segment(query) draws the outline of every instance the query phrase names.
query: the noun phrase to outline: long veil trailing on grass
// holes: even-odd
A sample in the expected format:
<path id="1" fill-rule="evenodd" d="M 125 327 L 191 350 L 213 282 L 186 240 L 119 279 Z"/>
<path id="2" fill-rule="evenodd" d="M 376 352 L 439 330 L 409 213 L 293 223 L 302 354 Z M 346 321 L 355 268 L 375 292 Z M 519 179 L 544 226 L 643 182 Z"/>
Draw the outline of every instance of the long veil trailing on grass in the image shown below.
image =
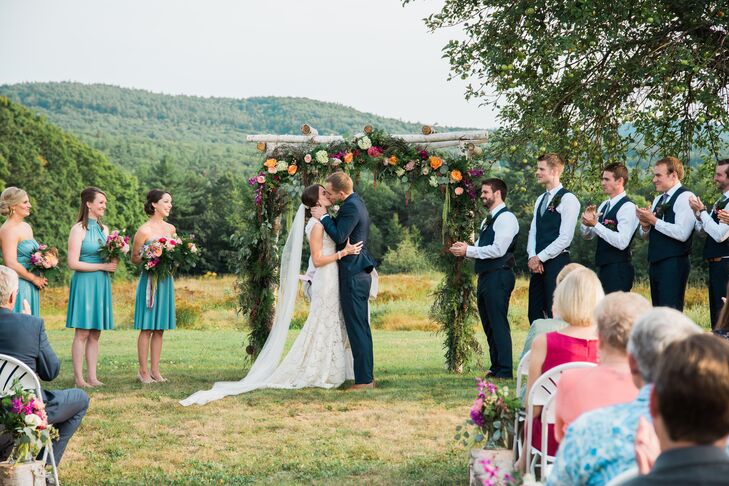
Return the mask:
<path id="1" fill-rule="evenodd" d="M 216 382 L 210 390 L 200 390 L 179 403 L 184 406 L 195 404 L 200 405 L 232 395 L 235 395 L 264 387 L 268 379 L 276 369 L 280 361 L 286 341 L 293 313 L 297 295 L 304 235 L 305 207 L 302 203 L 297 211 L 281 256 L 280 280 L 275 318 L 271 331 L 259 355 L 244 379 L 234 382 Z"/>

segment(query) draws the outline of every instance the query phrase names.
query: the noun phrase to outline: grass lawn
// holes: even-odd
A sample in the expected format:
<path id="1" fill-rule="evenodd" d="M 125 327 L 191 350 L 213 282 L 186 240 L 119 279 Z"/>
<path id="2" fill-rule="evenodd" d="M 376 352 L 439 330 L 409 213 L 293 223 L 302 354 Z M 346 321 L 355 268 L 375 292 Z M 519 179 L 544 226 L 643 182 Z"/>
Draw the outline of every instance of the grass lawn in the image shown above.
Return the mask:
<path id="1" fill-rule="evenodd" d="M 462 375 L 449 374 L 443 367 L 443 337 L 434 333 L 436 325 L 428 319 L 429 291 L 438 282 L 438 275 L 381 277 L 381 295 L 372 312 L 377 389 L 357 392 L 311 389 L 296 391 L 264 390 L 227 398 L 204 406 L 180 407 L 178 400 L 217 381 L 242 379 L 248 366 L 244 359 L 244 336 L 241 320 L 234 312 L 233 278 L 203 279 L 180 279 L 176 284 L 182 328 L 166 334 L 162 370 L 169 383 L 144 385 L 136 381 L 136 333 L 131 327 L 134 283 L 114 283 L 115 312 L 118 330 L 102 333 L 99 377 L 107 386 L 89 391 L 92 399 L 87 417 L 69 445 L 60 472 L 63 484 L 466 484 L 466 452 L 453 442 L 454 427 L 467 417 L 474 395 L 473 379 L 488 363 L 483 359 Z M 73 387 L 70 353 L 73 331 L 64 329 L 66 288 L 44 290 L 41 303 L 52 345 L 63 362 L 61 375 L 49 388 Z M 511 316 L 516 357 L 520 351 L 526 334 L 526 281 L 520 280 L 513 297 Z M 700 298 L 703 289 L 696 289 L 696 302 L 687 313 L 698 320 L 707 312 Z M 306 304 L 298 304 L 294 324 L 302 324 L 306 314 Z M 290 331 L 289 346 L 299 331 Z M 485 349 L 482 330 L 476 333 Z"/>

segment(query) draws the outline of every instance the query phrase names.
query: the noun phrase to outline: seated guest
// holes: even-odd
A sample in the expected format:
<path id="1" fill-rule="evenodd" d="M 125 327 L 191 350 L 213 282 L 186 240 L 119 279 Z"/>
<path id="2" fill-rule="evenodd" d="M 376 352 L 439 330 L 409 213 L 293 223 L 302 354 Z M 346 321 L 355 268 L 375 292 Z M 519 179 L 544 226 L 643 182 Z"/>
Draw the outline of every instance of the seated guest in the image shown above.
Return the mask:
<path id="1" fill-rule="evenodd" d="M 666 347 L 672 343 L 702 332 L 689 318 L 677 310 L 661 307 L 652 310 L 639 319 L 633 326 L 628 343 L 628 361 L 635 385 L 640 390 L 636 399 L 628 403 L 614 405 L 585 413 L 569 426 L 558 451 L 555 462 L 546 482 L 547 486 L 587 485 L 592 486 L 603 485 L 619 474 L 636 466 L 634 447 L 635 435 L 640 417 L 649 418 L 649 395 L 656 372 L 658 359 Z"/>
<path id="2" fill-rule="evenodd" d="M 561 364 L 572 362 L 596 362 L 598 345 L 597 332 L 593 314 L 595 308 L 604 295 L 602 285 L 597 276 L 591 269 L 583 268 L 571 272 L 557 287 L 554 294 L 554 313 L 568 324 L 565 328 L 537 336 L 532 344 L 527 385 L 527 390 L 530 390 L 535 381 L 545 372 Z M 541 421 L 539 417 L 542 409 L 535 409 L 535 415 L 532 446 L 541 448 Z M 555 453 L 558 445 L 554 437 L 553 426 L 549 425 L 548 451 L 551 456 Z M 524 407 L 528 407 L 527 399 Z"/>
<path id="3" fill-rule="evenodd" d="M 520 356 L 520 360 L 531 348 L 533 341 L 536 336 L 549 332 L 559 330 L 567 326 L 566 322 L 556 316 L 553 318 L 542 318 L 534 320 L 531 324 Z M 566 278 L 566 276 L 575 270 L 586 268 L 582 265 L 577 263 L 569 263 L 559 272 L 556 278 L 556 287 Z M 553 313 L 554 316 L 554 308 Z"/>
<path id="4" fill-rule="evenodd" d="M 689 337 L 668 346 L 658 361 L 655 382 L 650 397 L 650 413 L 660 446 L 661 452 L 649 473 L 626 482 L 626 486 L 640 486 L 672 484 L 681 485 L 724 485 L 729 483 L 729 457 L 726 446 L 729 435 L 729 350 L 729 343 L 708 334 L 703 334 Z"/>
<path id="5" fill-rule="evenodd" d="M 60 369 L 60 363 L 49 343 L 45 332 L 43 320 L 35 316 L 13 312 L 18 290 L 18 277 L 13 269 L 0 265 L 0 353 L 14 357 L 31 368 L 41 380 L 50 381 L 58 376 Z M 60 464 L 64 452 L 69 440 L 80 424 L 89 406 L 89 396 L 81 389 L 66 389 L 64 390 L 43 390 L 43 397 L 49 422 L 57 428 L 60 436 L 53 446 L 53 453 L 56 464 Z"/>
<path id="6" fill-rule="evenodd" d="M 585 412 L 614 404 L 630 402 L 636 398 L 638 390 L 633 381 L 630 371 L 627 354 L 627 343 L 634 321 L 651 310 L 651 305 L 645 298 L 635 293 L 615 292 L 607 295 L 598 305 L 595 311 L 599 341 L 598 350 L 598 367 L 567 370 L 561 375 L 557 389 L 555 435 L 557 441 L 561 442 L 568 425 Z"/>

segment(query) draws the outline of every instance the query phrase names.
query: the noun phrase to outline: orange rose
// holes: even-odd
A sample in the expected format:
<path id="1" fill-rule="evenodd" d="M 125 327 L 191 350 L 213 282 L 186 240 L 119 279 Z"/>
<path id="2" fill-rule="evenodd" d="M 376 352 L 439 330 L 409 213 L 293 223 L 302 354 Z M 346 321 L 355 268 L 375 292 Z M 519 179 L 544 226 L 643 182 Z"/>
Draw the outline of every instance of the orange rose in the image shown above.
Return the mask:
<path id="1" fill-rule="evenodd" d="M 430 156 L 429 161 L 430 161 L 430 165 L 433 170 L 437 170 L 438 169 L 442 166 L 443 162 L 444 161 L 440 158 L 436 156 Z"/>
<path id="2" fill-rule="evenodd" d="M 293 176 L 297 171 L 297 166 L 295 165 L 290 165 L 287 170 L 289 175 Z"/>
<path id="3" fill-rule="evenodd" d="M 347 152 L 344 156 L 344 162 L 347 164 L 351 163 L 353 160 L 353 153 L 351 152 Z"/>
<path id="4" fill-rule="evenodd" d="M 398 160 L 397 156 L 393 155 L 387 159 L 389 165 L 395 166 L 396 164 L 397 166 Z"/>
<path id="5" fill-rule="evenodd" d="M 455 182 L 460 182 L 462 179 L 462 174 L 459 170 L 455 169 L 451 171 L 450 175 L 451 179 Z"/>
<path id="6" fill-rule="evenodd" d="M 274 158 L 270 158 L 265 161 L 264 166 L 270 169 L 271 168 L 275 168 L 277 164 L 277 160 Z"/>

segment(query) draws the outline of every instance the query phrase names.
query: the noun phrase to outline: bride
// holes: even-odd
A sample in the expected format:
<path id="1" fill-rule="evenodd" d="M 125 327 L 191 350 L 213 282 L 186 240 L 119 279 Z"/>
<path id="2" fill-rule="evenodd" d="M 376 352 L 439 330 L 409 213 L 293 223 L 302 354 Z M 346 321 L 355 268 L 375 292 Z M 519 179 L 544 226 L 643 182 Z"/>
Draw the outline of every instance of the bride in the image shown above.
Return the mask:
<path id="1" fill-rule="evenodd" d="M 307 387 L 336 388 L 346 380 L 354 378 L 352 355 L 340 306 L 337 260 L 349 254 L 358 254 L 362 247 L 362 242 L 353 245 L 348 242 L 344 249 L 337 252 L 333 241 L 326 233 L 317 219 L 311 217 L 309 210 L 312 206 L 330 207 L 331 203 L 323 187 L 316 184 L 306 188 L 301 195 L 302 204 L 297 211 L 282 254 L 277 310 L 273 326 L 264 346 L 246 377 L 239 382 L 216 382 L 210 390 L 197 392 L 180 402 L 183 406 L 202 404 L 228 396 L 264 388 L 297 389 Z M 285 344 L 297 294 L 304 232 L 310 245 L 312 263 L 316 268 L 311 285 L 311 302 L 308 318 L 286 357 L 278 364 Z M 305 216 L 309 218 L 304 229 Z"/>

